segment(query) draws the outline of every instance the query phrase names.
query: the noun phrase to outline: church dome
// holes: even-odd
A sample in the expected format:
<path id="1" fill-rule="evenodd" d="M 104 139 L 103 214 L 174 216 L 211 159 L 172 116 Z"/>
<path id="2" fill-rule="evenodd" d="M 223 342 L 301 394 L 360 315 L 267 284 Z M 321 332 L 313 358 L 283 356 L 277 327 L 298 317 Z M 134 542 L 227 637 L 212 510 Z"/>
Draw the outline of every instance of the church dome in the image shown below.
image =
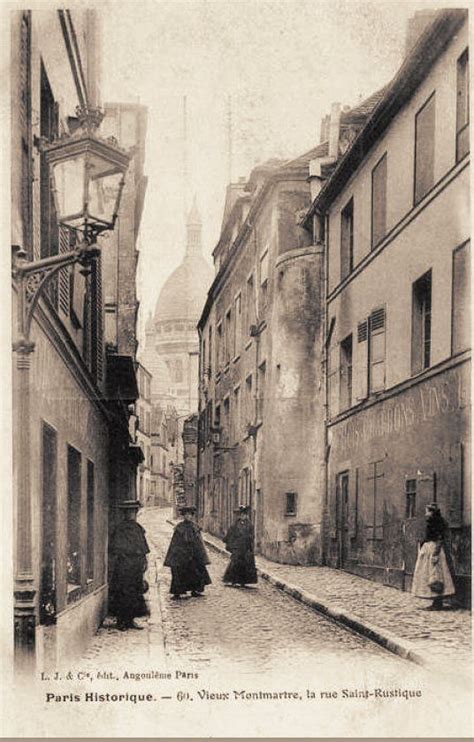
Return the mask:
<path id="1" fill-rule="evenodd" d="M 179 320 L 198 321 L 207 297 L 207 293 L 213 278 L 213 270 L 202 255 L 195 254 L 186 256 L 184 260 L 167 279 L 160 293 L 155 310 L 155 322 L 160 322 L 172 320 Z"/>

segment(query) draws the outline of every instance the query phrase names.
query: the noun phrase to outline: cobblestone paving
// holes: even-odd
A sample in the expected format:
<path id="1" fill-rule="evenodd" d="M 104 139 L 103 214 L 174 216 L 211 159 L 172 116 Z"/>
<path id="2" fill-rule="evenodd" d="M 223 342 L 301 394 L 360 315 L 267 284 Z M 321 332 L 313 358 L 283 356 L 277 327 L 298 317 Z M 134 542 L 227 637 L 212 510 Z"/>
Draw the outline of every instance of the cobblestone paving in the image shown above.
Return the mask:
<path id="1" fill-rule="evenodd" d="M 445 665 L 447 661 L 465 674 L 471 671 L 472 649 L 471 612 L 462 609 L 433 612 L 424 610 L 430 602 L 415 598 L 409 593 L 377 583 L 346 572 L 325 567 L 305 567 L 279 564 L 259 556 L 256 560 L 258 566 L 276 577 L 310 593 L 323 602 L 330 603 L 334 608 L 347 611 L 366 621 L 410 642 L 418 652 L 435 664 Z M 206 534 L 207 539 L 222 547 L 222 541 Z"/>
<path id="2" fill-rule="evenodd" d="M 336 672 L 347 671 L 349 664 L 356 663 L 359 672 L 365 667 L 383 672 L 390 668 L 395 672 L 414 673 L 415 669 L 367 640 L 343 629 L 261 580 L 256 588 L 250 587 L 243 589 L 228 587 L 221 582 L 227 559 L 212 551 L 209 571 L 213 580 L 202 599 L 189 598 L 171 602 L 169 593 L 170 569 L 158 566 L 158 576 L 166 651 L 173 666 L 179 661 L 198 668 L 211 667 L 222 672 L 232 666 L 234 672 L 253 674 L 257 666 L 259 671 L 271 674 L 313 673 L 330 663 Z M 158 557 L 163 557 L 170 539 L 171 529 L 159 511 L 151 511 L 147 516 L 147 531 L 149 540 L 153 541 Z"/>

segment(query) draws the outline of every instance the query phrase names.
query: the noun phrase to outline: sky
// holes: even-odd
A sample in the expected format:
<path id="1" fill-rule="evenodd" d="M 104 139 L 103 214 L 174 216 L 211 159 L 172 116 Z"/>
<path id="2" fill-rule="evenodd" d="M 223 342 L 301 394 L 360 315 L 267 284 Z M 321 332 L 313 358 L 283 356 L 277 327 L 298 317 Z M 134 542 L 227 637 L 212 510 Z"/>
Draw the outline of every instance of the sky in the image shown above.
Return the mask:
<path id="1" fill-rule="evenodd" d="M 231 111 L 232 151 L 230 175 L 233 181 L 248 175 L 254 166 L 272 157 L 293 158 L 319 144 L 320 119 L 329 112 L 333 101 L 352 106 L 387 83 L 396 72 L 403 58 L 406 21 L 416 10 L 433 7 L 434 2 L 331 0 L 201 0 L 187 1 L 138 0 L 132 3 L 108 0 L 101 4 L 103 24 L 102 102 L 138 102 L 148 108 L 145 172 L 149 179 L 139 238 L 140 257 L 137 283 L 140 302 L 139 325 L 141 342 L 145 318 L 154 309 L 162 284 L 183 258 L 185 241 L 185 214 L 195 194 L 203 222 L 203 253 L 209 261 L 220 232 L 226 185 L 229 181 L 229 107 Z M 184 142 L 183 100 L 186 95 L 187 118 L 186 155 Z"/>

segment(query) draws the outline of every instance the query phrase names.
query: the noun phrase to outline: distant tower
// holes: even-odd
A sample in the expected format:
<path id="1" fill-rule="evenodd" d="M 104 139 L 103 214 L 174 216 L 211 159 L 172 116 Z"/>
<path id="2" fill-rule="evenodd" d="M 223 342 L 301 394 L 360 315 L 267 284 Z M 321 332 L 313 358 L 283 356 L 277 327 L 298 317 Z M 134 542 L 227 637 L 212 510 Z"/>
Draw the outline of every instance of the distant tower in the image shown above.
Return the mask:
<path id="1" fill-rule="evenodd" d="M 202 229 L 202 221 L 197 207 L 196 196 L 194 196 L 192 207 L 188 215 L 186 227 L 187 233 L 186 256 L 197 255 L 201 255 L 202 251 L 201 237 Z"/>

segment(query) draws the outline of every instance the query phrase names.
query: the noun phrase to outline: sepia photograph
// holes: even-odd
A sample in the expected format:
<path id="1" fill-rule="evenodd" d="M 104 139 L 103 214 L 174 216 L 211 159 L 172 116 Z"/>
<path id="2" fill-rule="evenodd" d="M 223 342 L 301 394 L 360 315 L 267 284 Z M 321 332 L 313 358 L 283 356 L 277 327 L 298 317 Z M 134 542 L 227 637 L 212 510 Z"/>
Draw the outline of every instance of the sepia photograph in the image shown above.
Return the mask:
<path id="1" fill-rule="evenodd" d="M 17 2 L 1 1 L 2 327 L 2 483 L 1 736 L 57 738 L 472 737 L 472 707 L 471 518 L 470 3 L 432 0 L 87 0 Z"/>

